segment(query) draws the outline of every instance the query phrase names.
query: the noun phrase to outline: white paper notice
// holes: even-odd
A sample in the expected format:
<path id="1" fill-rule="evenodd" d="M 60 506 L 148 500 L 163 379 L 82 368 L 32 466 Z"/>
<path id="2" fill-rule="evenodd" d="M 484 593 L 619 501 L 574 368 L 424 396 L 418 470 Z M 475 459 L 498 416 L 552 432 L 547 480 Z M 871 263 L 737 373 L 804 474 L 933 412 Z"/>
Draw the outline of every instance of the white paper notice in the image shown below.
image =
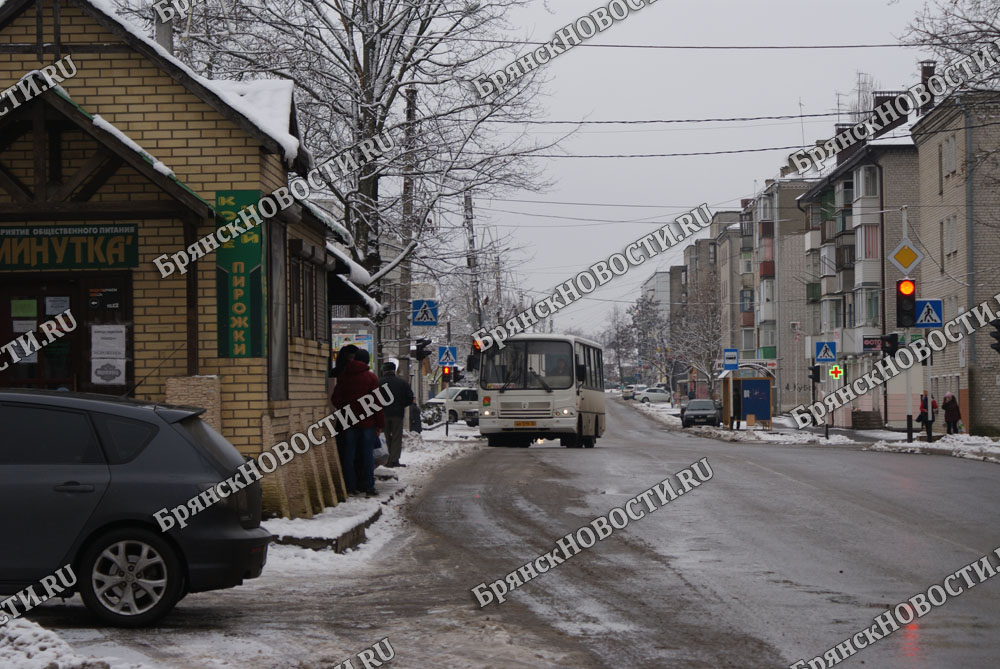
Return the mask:
<path id="1" fill-rule="evenodd" d="M 45 315 L 58 315 L 70 309 L 70 296 L 47 296 L 45 299 Z"/>
<path id="2" fill-rule="evenodd" d="M 21 334 L 35 330 L 37 325 L 36 320 L 28 320 L 16 319 L 12 321 L 14 334 Z M 37 352 L 31 352 L 30 355 L 25 355 L 25 351 L 18 341 L 12 348 L 17 355 L 22 363 L 37 364 Z M 31 347 L 30 339 L 26 343 Z"/>
<path id="3" fill-rule="evenodd" d="M 92 365 L 92 374 L 91 383 L 99 385 L 125 385 L 125 377 L 126 363 L 125 359 L 95 359 L 91 361 Z"/>
<path id="4" fill-rule="evenodd" d="M 91 358 L 105 360 L 122 360 L 126 358 L 126 325 L 91 325 Z"/>

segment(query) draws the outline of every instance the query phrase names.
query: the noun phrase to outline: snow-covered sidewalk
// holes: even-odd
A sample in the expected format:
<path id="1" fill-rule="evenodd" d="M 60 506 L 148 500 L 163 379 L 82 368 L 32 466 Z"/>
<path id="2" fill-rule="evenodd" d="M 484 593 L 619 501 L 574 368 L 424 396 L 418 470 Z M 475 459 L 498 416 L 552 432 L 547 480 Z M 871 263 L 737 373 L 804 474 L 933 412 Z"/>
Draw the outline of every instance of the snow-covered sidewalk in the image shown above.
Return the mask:
<path id="1" fill-rule="evenodd" d="M 57 634 L 23 618 L 17 618 L 0 627 L 0 667 L 7 669 L 145 669 L 148 665 L 128 662 L 108 657 L 102 658 L 86 657 L 78 654 Z"/>
<path id="2" fill-rule="evenodd" d="M 733 431 L 707 426 L 693 426 L 686 429 L 693 434 L 728 442 L 755 443 L 814 444 L 827 445 L 853 445 L 858 443 L 843 435 L 831 435 L 828 439 L 810 432 L 796 429 L 778 429 L 770 432 L 759 426 L 749 428 L 744 424 L 742 429 Z M 682 429 L 680 417 L 671 414 L 678 410 L 666 404 L 647 404 L 633 403 L 636 409 L 650 416 L 659 422 L 671 428 Z"/>
<path id="3" fill-rule="evenodd" d="M 478 429 L 460 423 L 450 425 L 446 437 L 444 425 L 418 433 L 405 433 L 401 461 L 406 467 L 393 469 L 379 468 L 378 474 L 394 473 L 399 481 L 376 481 L 379 497 L 368 499 L 356 497 L 330 508 L 310 519 L 276 519 L 264 521 L 262 525 L 275 535 L 302 538 L 334 539 L 364 525 L 367 541 L 338 554 L 332 546 L 320 551 L 297 546 L 272 544 L 269 548 L 266 568 L 262 577 L 247 583 L 252 586 L 264 581 L 269 573 L 286 574 L 290 571 L 312 569 L 319 563 L 341 567 L 364 563 L 398 532 L 404 530 L 401 508 L 411 496 L 421 490 L 436 469 L 483 446 L 486 440 L 480 438 Z"/>
<path id="4" fill-rule="evenodd" d="M 930 443 L 922 442 L 878 441 L 865 450 L 884 452 L 913 453 L 941 455 L 980 460 L 995 463 L 1000 463 L 1000 443 L 990 438 L 965 434 L 947 435 Z"/>

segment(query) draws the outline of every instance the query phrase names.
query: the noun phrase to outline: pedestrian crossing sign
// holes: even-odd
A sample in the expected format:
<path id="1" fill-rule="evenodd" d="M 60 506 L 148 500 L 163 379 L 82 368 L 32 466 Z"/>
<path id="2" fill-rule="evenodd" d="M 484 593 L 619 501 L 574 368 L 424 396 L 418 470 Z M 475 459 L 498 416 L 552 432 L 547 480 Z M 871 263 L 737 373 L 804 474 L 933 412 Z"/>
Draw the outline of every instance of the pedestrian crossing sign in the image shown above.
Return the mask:
<path id="1" fill-rule="evenodd" d="M 438 304 L 436 300 L 413 300 L 412 305 L 412 325 L 417 326 L 434 326 L 438 325 Z"/>
<path id="2" fill-rule="evenodd" d="M 940 299 L 931 299 L 919 300 L 915 300 L 915 310 L 917 317 L 913 327 L 922 328 L 931 328 L 942 327 L 943 323 L 943 301 Z"/>
<path id="3" fill-rule="evenodd" d="M 438 346 L 438 365 L 440 366 L 457 364 L 457 347 L 453 346 Z"/>
<path id="4" fill-rule="evenodd" d="M 826 362 L 836 362 L 836 342 L 830 341 L 817 341 L 815 344 L 815 360 L 817 363 Z"/>

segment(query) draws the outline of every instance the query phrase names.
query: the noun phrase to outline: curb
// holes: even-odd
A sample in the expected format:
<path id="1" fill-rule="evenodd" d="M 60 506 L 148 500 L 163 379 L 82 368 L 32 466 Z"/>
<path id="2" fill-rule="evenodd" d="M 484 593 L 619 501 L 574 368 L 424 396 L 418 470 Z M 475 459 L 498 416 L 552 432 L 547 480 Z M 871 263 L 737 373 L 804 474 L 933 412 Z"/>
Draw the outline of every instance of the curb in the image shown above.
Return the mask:
<path id="1" fill-rule="evenodd" d="M 274 537 L 271 543 L 281 545 L 290 545 L 317 551 L 332 549 L 337 553 L 342 553 L 367 541 L 365 530 L 377 521 L 382 515 L 381 506 L 366 518 L 336 537 L 296 537 L 284 535 Z M 383 505 L 386 504 L 407 489 L 404 485 L 379 502 Z"/>

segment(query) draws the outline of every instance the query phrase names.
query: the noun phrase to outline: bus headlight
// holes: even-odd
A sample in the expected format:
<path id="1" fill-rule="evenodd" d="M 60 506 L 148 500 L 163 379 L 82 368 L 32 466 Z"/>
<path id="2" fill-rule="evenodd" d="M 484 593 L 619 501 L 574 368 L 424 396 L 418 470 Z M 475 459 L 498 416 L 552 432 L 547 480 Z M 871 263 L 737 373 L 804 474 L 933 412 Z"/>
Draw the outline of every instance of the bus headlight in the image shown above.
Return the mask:
<path id="1" fill-rule="evenodd" d="M 554 413 L 556 417 L 563 416 L 572 416 L 576 414 L 575 409 L 569 408 L 564 408 L 562 409 L 556 409 Z"/>
<path id="2" fill-rule="evenodd" d="M 484 409 L 482 410 L 482 414 L 484 417 L 488 417 L 492 415 L 492 412 L 488 409 Z"/>

